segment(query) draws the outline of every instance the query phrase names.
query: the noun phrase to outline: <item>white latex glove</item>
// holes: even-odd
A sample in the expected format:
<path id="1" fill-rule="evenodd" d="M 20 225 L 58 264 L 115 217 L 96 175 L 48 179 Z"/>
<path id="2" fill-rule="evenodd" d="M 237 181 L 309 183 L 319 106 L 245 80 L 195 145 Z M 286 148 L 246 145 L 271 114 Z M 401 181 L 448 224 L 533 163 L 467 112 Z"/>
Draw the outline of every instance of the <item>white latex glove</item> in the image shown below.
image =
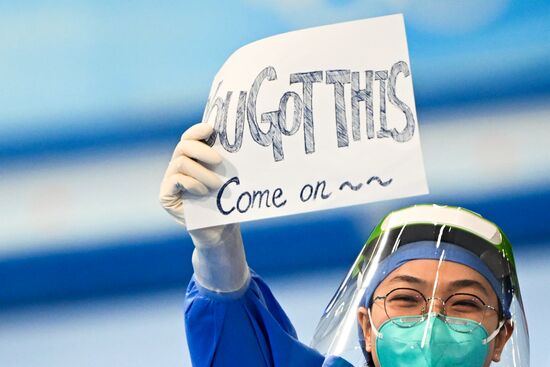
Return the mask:
<path id="1" fill-rule="evenodd" d="M 185 226 L 184 210 L 183 206 L 182 195 L 185 191 L 197 195 L 204 195 L 208 193 L 209 189 L 215 189 L 221 186 L 220 178 L 199 162 L 206 164 L 216 165 L 222 162 L 222 157 L 212 148 L 200 141 L 209 137 L 212 132 L 210 125 L 203 123 L 199 123 L 194 125 L 184 132 L 179 143 L 177 144 L 161 184 L 160 193 L 160 201 L 165 210 L 175 218 L 177 222 Z"/>
<path id="2" fill-rule="evenodd" d="M 161 184 L 159 198 L 161 204 L 167 212 L 173 216 L 177 222 L 185 226 L 183 195 L 205 195 L 211 190 L 219 188 L 222 183 L 219 177 L 209 169 L 209 166 L 220 164 L 222 160 L 221 156 L 212 148 L 201 141 L 208 138 L 213 131 L 212 127 L 205 123 L 199 123 L 189 128 L 182 136 L 175 149 Z M 195 246 L 192 261 L 196 280 L 203 287 L 216 292 L 232 292 L 242 289 L 247 283 L 250 277 L 248 266 L 246 262 L 239 224 L 231 224 L 189 231 Z"/>

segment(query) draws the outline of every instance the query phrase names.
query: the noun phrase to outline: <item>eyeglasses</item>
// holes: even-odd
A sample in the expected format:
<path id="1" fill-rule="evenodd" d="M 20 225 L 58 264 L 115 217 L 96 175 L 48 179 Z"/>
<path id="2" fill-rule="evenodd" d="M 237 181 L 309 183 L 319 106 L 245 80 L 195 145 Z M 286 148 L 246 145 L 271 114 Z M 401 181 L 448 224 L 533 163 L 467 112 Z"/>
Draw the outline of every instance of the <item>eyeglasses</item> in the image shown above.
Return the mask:
<path id="1" fill-rule="evenodd" d="M 420 291 L 410 288 L 396 288 L 387 293 L 385 296 L 378 296 L 374 297 L 373 301 L 384 299 L 384 309 L 387 316 L 391 321 L 401 327 L 411 327 L 426 319 L 429 312 L 430 301 L 437 299 L 441 301 L 442 305 L 442 314 L 449 327 L 458 332 L 469 333 L 482 324 L 489 313 L 494 312 L 498 315 L 498 311 L 495 307 L 486 304 L 476 295 L 465 293 L 456 293 L 451 295 L 444 300 L 438 297 L 434 297 L 426 298 Z M 474 323 L 464 321 L 464 319 L 474 321 Z"/>

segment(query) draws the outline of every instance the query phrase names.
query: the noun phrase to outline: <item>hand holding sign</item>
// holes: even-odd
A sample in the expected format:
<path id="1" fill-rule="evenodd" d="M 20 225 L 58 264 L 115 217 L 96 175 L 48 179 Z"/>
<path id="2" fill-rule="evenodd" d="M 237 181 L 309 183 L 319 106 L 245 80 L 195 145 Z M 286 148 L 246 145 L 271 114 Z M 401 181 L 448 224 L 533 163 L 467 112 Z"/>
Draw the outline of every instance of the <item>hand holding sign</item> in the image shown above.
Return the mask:
<path id="1" fill-rule="evenodd" d="M 402 16 L 389 16 L 298 31 L 269 38 L 245 46 L 231 56 L 215 78 L 203 120 L 214 127 L 215 132 L 207 141 L 225 160 L 213 170 L 222 178 L 223 185 L 206 196 L 186 198 L 186 221 L 190 229 L 337 207 L 426 193 L 427 189 L 422 159 L 403 21 Z"/>
<path id="2" fill-rule="evenodd" d="M 221 182 L 218 176 L 208 169 L 202 164 L 216 165 L 221 163 L 221 156 L 212 148 L 200 141 L 209 138 L 212 134 L 213 130 L 211 126 L 200 123 L 193 126 L 183 133 L 180 141 L 175 148 L 169 164 L 165 172 L 160 189 L 159 200 L 164 209 L 176 219 L 176 221 L 185 226 L 185 221 L 183 199 L 182 193 L 185 191 L 198 196 L 207 194 L 210 189 L 217 189 L 221 186 Z"/>
<path id="3" fill-rule="evenodd" d="M 198 196 L 205 195 L 211 190 L 218 189 L 221 183 L 218 177 L 208 168 L 220 164 L 222 157 L 213 149 L 205 144 L 200 140 L 207 139 L 213 132 L 212 127 L 207 124 L 200 123 L 192 126 L 183 135 L 175 149 L 161 184 L 159 199 L 165 210 L 175 218 L 177 222 L 185 226 L 183 197 L 194 195 Z M 195 279 L 205 288 L 215 292 L 231 292 L 241 288 L 249 278 L 249 272 L 244 253 L 239 224 L 230 224 L 197 229 L 189 231 L 195 246 L 192 259 Z"/>

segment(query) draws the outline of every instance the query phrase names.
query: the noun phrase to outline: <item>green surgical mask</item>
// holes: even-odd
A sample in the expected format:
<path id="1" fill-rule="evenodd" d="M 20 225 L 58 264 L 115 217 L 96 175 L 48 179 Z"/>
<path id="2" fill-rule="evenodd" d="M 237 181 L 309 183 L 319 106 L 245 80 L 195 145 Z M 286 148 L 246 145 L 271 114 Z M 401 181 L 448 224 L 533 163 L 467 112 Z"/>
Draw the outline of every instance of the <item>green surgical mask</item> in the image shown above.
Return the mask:
<path id="1" fill-rule="evenodd" d="M 488 344 L 495 337 L 502 326 L 502 322 L 494 333 L 489 336 L 487 331 L 482 325 L 467 319 L 447 317 L 436 312 L 425 316 L 424 320 L 418 321 L 419 317 L 401 317 L 385 321 L 378 331 L 371 321 L 371 325 L 377 338 L 376 343 L 376 351 L 381 367 L 482 367 L 487 356 L 489 348 Z M 449 327 L 449 323 L 453 323 L 453 328 Z M 369 309 L 369 318 L 372 320 Z M 467 332 L 455 330 L 468 330 Z"/>

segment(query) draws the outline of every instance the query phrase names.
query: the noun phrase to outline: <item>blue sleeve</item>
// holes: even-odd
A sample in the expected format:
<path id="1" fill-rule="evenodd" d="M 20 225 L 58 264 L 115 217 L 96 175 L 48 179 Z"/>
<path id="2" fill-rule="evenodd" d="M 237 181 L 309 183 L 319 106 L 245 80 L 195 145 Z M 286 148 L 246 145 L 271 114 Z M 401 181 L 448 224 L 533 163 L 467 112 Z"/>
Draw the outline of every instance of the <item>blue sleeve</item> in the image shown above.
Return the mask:
<path id="1" fill-rule="evenodd" d="M 227 367 L 231 366 L 248 367 L 322 367 L 324 357 L 315 350 L 299 342 L 294 327 L 264 281 L 256 274 L 252 273 L 251 280 L 241 291 L 221 295 L 203 288 L 192 278 L 186 293 L 185 312 L 186 333 L 193 367 Z"/>

